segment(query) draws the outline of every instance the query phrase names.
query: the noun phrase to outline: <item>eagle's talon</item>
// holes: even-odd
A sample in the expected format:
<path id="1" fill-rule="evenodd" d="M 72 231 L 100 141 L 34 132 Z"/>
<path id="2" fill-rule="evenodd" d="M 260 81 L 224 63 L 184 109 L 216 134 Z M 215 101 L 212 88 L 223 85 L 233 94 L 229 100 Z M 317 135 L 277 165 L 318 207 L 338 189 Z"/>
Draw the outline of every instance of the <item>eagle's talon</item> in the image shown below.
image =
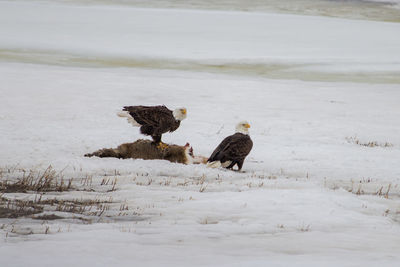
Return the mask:
<path id="1" fill-rule="evenodd" d="M 168 148 L 168 144 L 162 143 L 164 142 L 160 142 L 157 144 L 157 148 L 161 150 L 163 150 L 167 148 Z"/>

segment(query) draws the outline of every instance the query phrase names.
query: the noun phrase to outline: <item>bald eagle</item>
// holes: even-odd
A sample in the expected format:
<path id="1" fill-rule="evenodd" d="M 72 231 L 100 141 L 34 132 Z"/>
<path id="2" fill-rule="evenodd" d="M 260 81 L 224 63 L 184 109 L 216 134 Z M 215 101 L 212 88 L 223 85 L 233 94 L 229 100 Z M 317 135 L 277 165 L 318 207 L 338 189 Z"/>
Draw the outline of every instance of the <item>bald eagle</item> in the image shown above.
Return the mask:
<path id="1" fill-rule="evenodd" d="M 243 121 L 238 123 L 236 127 L 236 133 L 225 138 L 212 153 L 208 160 L 208 166 L 214 168 L 222 166 L 226 168 L 231 169 L 237 164 L 238 170 L 241 171 L 244 161 L 244 160 L 251 150 L 253 145 L 253 143 L 249 135 L 248 130 L 251 127 L 247 121 Z"/>
<path id="2" fill-rule="evenodd" d="M 161 145 L 161 138 L 163 133 L 176 131 L 175 130 L 179 127 L 182 120 L 186 118 L 186 108 L 179 108 L 172 111 L 162 104 L 158 106 L 127 106 L 123 107 L 123 110 L 118 113 L 118 116 L 127 118 L 129 123 L 130 123 L 134 126 L 139 126 L 142 134 L 151 136 L 154 142 Z"/>

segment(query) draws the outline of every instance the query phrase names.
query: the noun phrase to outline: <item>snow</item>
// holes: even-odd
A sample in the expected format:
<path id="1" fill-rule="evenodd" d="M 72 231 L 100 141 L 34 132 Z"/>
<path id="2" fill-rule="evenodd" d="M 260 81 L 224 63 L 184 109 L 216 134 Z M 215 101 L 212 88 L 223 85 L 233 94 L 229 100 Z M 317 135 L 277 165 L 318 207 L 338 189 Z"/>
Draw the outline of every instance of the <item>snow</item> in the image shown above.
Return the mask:
<path id="1" fill-rule="evenodd" d="M 400 227 L 400 169 L 399 80 L 348 80 L 340 76 L 324 77 L 340 72 L 375 77 L 399 72 L 400 24 L 310 16 L 234 12 L 127 8 L 116 6 L 83 6 L 0 2 L 0 167 L 5 170 L 15 168 L 17 174 L 22 175 L 21 169 L 42 171 L 50 165 L 82 188 L 91 187 L 94 191 L 51 192 L 41 195 L 46 199 L 102 199 L 110 208 L 87 224 L 66 212 L 51 212 L 66 218 L 60 220 L 0 219 L 0 266 L 88 266 L 133 266 L 397 266 L 399 261 Z M 233 133 L 237 122 L 247 120 L 251 124 L 250 133 L 254 146 L 243 167 L 243 173 L 207 168 L 203 165 L 181 165 L 159 160 L 155 161 L 84 158 L 84 154 L 105 147 L 113 147 L 142 137 L 137 130 L 116 114 L 122 106 L 164 104 L 171 108 L 185 106 L 189 113 L 177 131 L 163 136 L 165 142 L 183 145 L 189 141 L 197 155 L 208 156 L 224 137 Z M 289 65 L 301 69 L 282 78 L 259 75 L 240 70 L 235 73 L 192 67 L 197 64 L 218 64 L 242 64 Z M 4 193 L 3 198 L 34 199 L 38 194 Z M 166 67 L 171 61 L 177 64 L 190 62 L 192 68 Z M 313 82 L 298 79 L 298 75 L 313 72 Z M 124 64 L 130 60 L 146 62 L 144 66 Z M 377 146 L 367 147 L 368 142 L 377 142 Z M 376 194 L 382 188 L 383 194 Z"/>

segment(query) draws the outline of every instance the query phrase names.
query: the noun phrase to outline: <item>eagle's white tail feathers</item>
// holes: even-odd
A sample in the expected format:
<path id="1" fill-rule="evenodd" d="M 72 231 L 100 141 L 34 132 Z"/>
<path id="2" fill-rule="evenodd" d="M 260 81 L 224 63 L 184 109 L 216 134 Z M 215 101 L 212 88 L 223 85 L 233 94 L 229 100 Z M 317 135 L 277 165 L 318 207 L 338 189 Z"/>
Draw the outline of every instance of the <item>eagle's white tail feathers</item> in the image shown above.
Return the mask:
<path id="1" fill-rule="evenodd" d="M 232 162 L 233 161 L 227 161 L 223 163 L 220 165 L 224 168 L 228 167 Z"/>
<path id="2" fill-rule="evenodd" d="M 131 115 L 126 111 L 118 111 L 117 114 L 119 117 L 127 117 Z"/>
<path id="3" fill-rule="evenodd" d="M 219 161 L 215 161 L 211 162 L 208 162 L 207 165 L 208 168 L 217 168 L 221 167 L 221 162 Z"/>
<path id="4" fill-rule="evenodd" d="M 124 117 L 127 118 L 128 122 L 134 126 L 139 127 L 137 126 L 141 126 L 138 122 L 134 120 L 134 118 L 128 113 L 130 112 L 124 111 L 120 111 L 116 114 L 120 117 Z"/>
<path id="5" fill-rule="evenodd" d="M 229 166 L 232 162 L 233 161 L 227 161 L 223 163 L 222 163 L 219 161 L 212 161 L 214 162 L 209 162 L 207 163 L 207 167 L 212 168 L 217 168 L 221 167 L 225 168 Z"/>

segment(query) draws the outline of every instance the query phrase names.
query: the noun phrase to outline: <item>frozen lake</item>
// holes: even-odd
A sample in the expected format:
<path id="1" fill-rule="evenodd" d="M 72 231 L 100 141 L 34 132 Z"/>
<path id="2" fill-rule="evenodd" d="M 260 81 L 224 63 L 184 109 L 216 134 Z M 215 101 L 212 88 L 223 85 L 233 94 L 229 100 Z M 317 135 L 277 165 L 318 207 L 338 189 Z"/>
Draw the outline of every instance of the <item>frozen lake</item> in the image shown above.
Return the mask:
<path id="1" fill-rule="evenodd" d="M 251 75 L 271 78 L 319 81 L 343 81 L 377 83 L 399 83 L 400 71 L 400 54 L 397 49 L 400 45 L 400 24 L 394 23 L 284 14 L 194 10 L 134 8 L 130 6 L 78 5 L 36 4 L 21 2 L 1 2 L 0 35 L 0 60 L 4 61 L 59 65 L 99 67 L 125 67 L 184 70 Z"/>

